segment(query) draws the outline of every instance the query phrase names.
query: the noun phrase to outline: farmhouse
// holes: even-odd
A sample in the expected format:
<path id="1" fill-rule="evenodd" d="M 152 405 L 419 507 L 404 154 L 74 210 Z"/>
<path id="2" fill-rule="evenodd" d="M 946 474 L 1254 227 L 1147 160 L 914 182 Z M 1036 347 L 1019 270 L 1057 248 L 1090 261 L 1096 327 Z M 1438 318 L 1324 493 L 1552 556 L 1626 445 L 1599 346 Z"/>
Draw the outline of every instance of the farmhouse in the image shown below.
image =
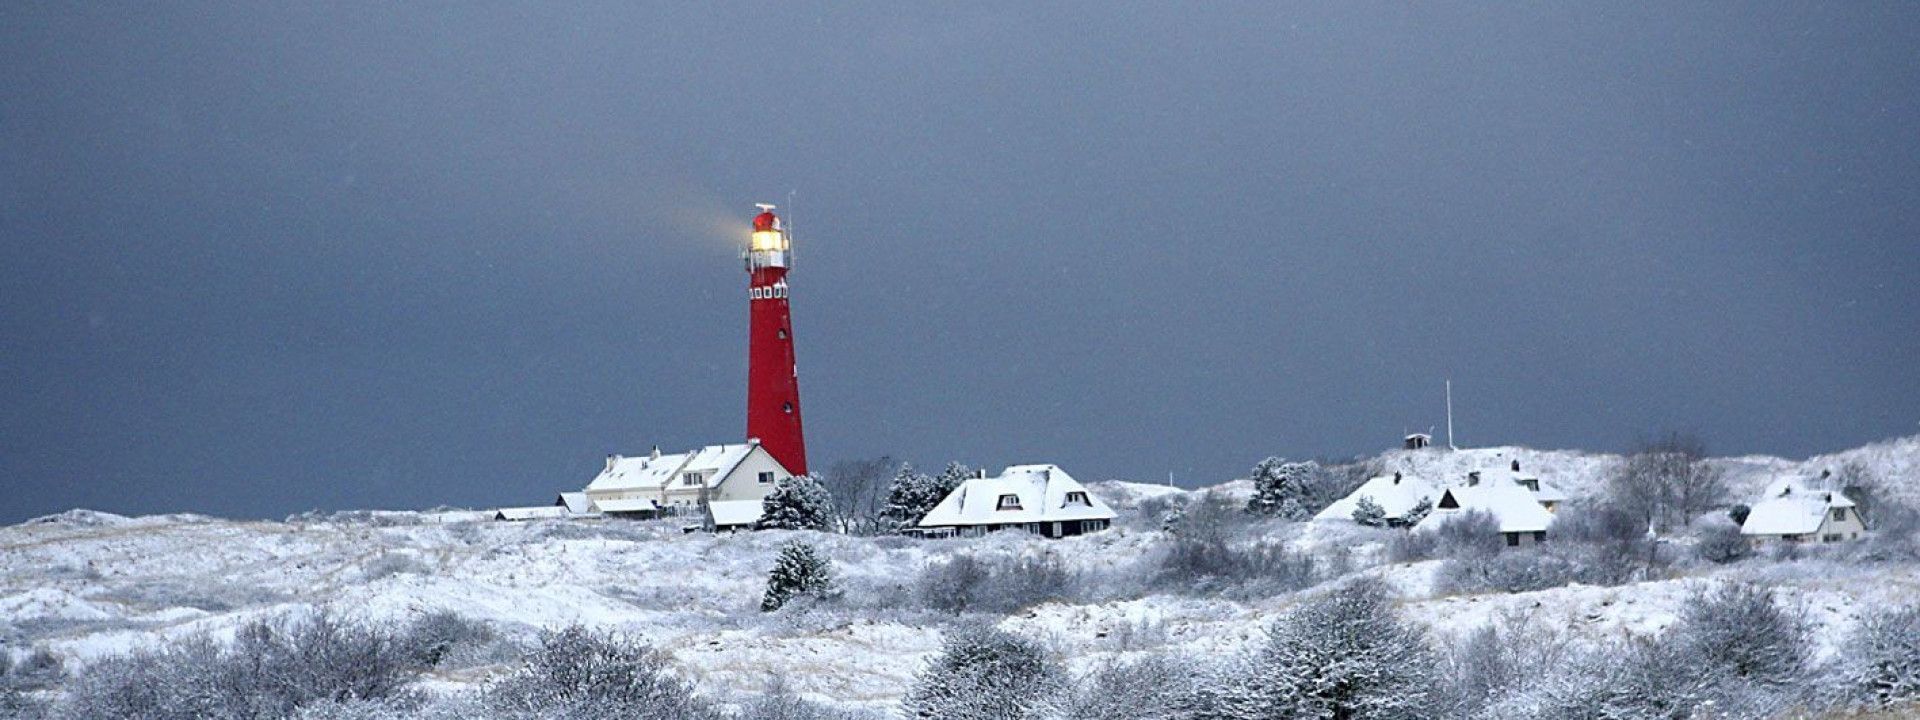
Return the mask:
<path id="1" fill-rule="evenodd" d="M 974 537 L 1001 530 L 1022 530 L 1053 538 L 1077 535 L 1107 529 L 1116 513 L 1061 469 L 1050 464 L 1008 466 L 998 477 L 977 477 L 965 481 L 938 504 L 917 525 L 922 535 Z"/>
<path id="2" fill-rule="evenodd" d="M 1866 530 L 1854 502 L 1839 491 L 1811 489 L 1796 482 L 1786 482 L 1770 488 L 1767 497 L 1754 505 L 1742 525 L 1741 532 L 1752 544 L 1759 545 L 1769 541 L 1828 543 L 1855 540 Z"/>
<path id="3" fill-rule="evenodd" d="M 739 444 L 713 445 L 686 453 L 661 454 L 657 448 L 650 455 L 635 457 L 609 455 L 603 469 L 583 491 L 592 509 L 609 515 L 648 517 L 697 511 L 703 498 L 709 502 L 752 501 L 755 505 L 792 474 L 756 441 Z"/>
<path id="4" fill-rule="evenodd" d="M 1548 527 L 1553 522 L 1553 516 L 1524 486 L 1507 482 L 1483 482 L 1473 479 L 1469 485 L 1450 487 L 1443 491 L 1431 514 L 1415 526 L 1415 532 L 1432 532 L 1470 511 L 1483 511 L 1493 516 L 1499 525 L 1499 530 L 1509 547 L 1536 544 L 1545 540 Z"/>

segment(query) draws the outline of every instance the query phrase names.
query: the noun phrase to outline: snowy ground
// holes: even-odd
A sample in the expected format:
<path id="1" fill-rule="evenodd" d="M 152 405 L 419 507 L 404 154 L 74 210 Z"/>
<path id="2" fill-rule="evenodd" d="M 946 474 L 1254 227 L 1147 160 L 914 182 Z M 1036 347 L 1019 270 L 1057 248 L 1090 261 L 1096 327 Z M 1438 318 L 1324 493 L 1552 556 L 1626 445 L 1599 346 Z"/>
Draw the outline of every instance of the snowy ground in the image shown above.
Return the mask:
<path id="1" fill-rule="evenodd" d="M 539 629 L 577 622 L 634 633 L 669 651 L 703 691 L 731 696 L 760 691 L 774 672 L 784 673 L 791 687 L 820 699 L 879 708 L 895 704 L 938 642 L 945 615 L 885 607 L 929 560 L 954 552 L 1053 554 L 1074 569 L 1112 572 L 1148 554 L 1160 535 L 1149 522 L 1089 536 L 1052 541 L 1009 534 L 973 541 L 857 538 L 801 533 L 831 556 L 844 587 L 869 595 L 862 609 L 763 615 L 756 608 L 774 554 L 794 533 L 684 534 L 674 524 L 592 520 L 497 523 L 460 513 L 377 513 L 332 520 L 251 523 L 187 515 L 129 518 L 81 510 L 0 529 L 0 644 L 15 655 L 43 645 L 76 665 L 166 638 L 228 633 L 249 620 L 326 607 L 348 617 L 396 621 L 441 608 L 488 622 L 510 635 L 528 637 Z M 1491 621 L 1524 622 L 1580 641 L 1660 631 L 1691 591 L 1729 575 L 1771 583 L 1806 603 L 1828 649 L 1861 610 L 1920 597 L 1920 567 L 1752 560 L 1723 569 L 1615 588 L 1573 586 L 1521 594 L 1433 597 L 1433 562 L 1369 567 L 1402 592 L 1406 616 L 1447 637 Z M 1118 654 L 1147 651 L 1232 653 L 1258 638 L 1265 623 L 1298 601 L 1292 594 L 1248 601 L 1158 595 L 1099 604 L 1045 605 L 1000 620 L 1001 627 L 1044 641 L 1078 670 Z M 1457 453 L 1389 453 L 1383 461 L 1438 476 L 1472 464 L 1513 458 L 1577 495 L 1590 493 L 1613 457 L 1501 448 Z M 1908 438 L 1806 461 L 1738 457 L 1738 488 L 1755 487 L 1780 474 L 1807 473 L 1854 458 L 1867 463 L 1913 498 L 1920 438 Z M 1303 547 L 1351 546 L 1364 566 L 1386 531 L 1297 525 L 1281 536 Z M 503 665 L 445 674 L 429 686 L 450 693 L 474 688 Z M 1162 487 L 1101 484 L 1095 491 L 1132 495 L 1121 506 L 1177 491 Z"/>

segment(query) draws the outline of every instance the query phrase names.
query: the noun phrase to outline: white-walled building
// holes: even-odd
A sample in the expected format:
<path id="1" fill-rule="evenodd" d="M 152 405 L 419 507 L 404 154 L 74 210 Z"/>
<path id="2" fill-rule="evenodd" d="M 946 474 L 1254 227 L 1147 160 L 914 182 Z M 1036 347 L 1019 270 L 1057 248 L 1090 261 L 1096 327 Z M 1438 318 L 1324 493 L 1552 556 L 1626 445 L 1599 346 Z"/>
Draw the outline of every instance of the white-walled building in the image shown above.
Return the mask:
<path id="1" fill-rule="evenodd" d="M 1482 511 L 1492 515 L 1498 524 L 1498 529 L 1509 547 L 1535 544 L 1544 541 L 1553 516 L 1526 487 L 1508 482 L 1480 482 L 1473 484 L 1446 488 L 1435 503 L 1434 510 L 1414 528 L 1414 532 L 1432 532 L 1471 511 Z"/>
<path id="2" fill-rule="evenodd" d="M 1107 529 L 1116 513 L 1064 471 L 1050 464 L 1008 466 L 998 477 L 977 477 L 965 481 L 938 504 L 920 522 L 917 527 L 923 534 L 935 536 L 977 536 L 1000 530 L 1017 529 L 1055 538 L 1077 535 Z"/>
<path id="3" fill-rule="evenodd" d="M 704 493 L 708 502 L 759 501 L 793 475 L 756 442 L 711 446 L 687 453 L 662 454 L 656 449 L 650 455 L 634 457 L 610 455 L 603 469 L 583 491 L 593 509 L 606 514 L 650 516 L 665 513 L 680 513 L 696 511 Z"/>
<path id="4" fill-rule="evenodd" d="M 1764 499 L 1753 505 L 1740 530 L 1755 546 L 1771 541 L 1832 543 L 1858 539 L 1866 530 L 1855 503 L 1838 490 L 1823 490 L 1809 488 L 1797 482 L 1789 481 L 1771 486 Z"/>

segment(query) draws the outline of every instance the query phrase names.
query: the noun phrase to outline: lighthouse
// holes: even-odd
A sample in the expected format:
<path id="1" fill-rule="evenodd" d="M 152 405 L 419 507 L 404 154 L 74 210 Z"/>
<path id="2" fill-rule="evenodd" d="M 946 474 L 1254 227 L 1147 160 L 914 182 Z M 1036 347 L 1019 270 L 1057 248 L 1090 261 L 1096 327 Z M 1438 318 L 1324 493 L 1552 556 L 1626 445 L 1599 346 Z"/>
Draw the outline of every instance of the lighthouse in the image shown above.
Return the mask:
<path id="1" fill-rule="evenodd" d="M 794 351 L 787 274 L 792 260 L 791 238 L 771 204 L 757 204 L 761 212 L 754 217 L 744 259 L 749 276 L 750 324 L 747 437 L 760 443 L 787 470 L 796 475 L 807 474 L 807 468 Z"/>

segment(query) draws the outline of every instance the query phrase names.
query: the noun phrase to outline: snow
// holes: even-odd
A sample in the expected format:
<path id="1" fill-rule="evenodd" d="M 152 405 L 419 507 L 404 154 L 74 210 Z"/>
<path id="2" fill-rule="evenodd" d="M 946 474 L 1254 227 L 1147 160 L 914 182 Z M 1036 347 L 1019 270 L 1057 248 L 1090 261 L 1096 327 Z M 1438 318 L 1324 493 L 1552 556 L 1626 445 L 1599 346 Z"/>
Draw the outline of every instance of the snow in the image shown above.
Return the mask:
<path id="1" fill-rule="evenodd" d="M 1116 515 L 1107 505 L 1056 465 L 1040 464 L 1007 467 L 998 477 L 969 479 L 934 507 L 918 525 L 923 528 L 1104 519 L 1113 519 Z M 1018 500 L 1018 507 L 1001 507 L 1001 501 L 1009 495 Z M 1069 493 L 1079 493 L 1086 501 L 1069 501 Z"/>
<path id="2" fill-rule="evenodd" d="M 759 521 L 763 513 L 764 507 L 763 501 L 757 499 L 753 500 L 713 501 L 708 504 L 714 524 L 721 527 L 751 525 Z"/>
<path id="3" fill-rule="evenodd" d="M 606 468 L 589 483 L 586 490 L 596 492 L 657 489 L 665 487 L 678 475 L 687 472 L 701 472 L 709 484 L 723 477 L 748 456 L 754 447 L 751 443 L 708 445 L 690 453 L 628 457 L 618 455 L 610 456 Z"/>
<path id="4" fill-rule="evenodd" d="M 1347 496 L 1331 504 L 1313 517 L 1317 521 L 1350 520 L 1361 498 L 1370 498 L 1384 509 L 1384 518 L 1393 519 L 1402 518 L 1423 499 L 1432 502 L 1437 502 L 1440 489 L 1438 484 L 1418 476 L 1401 473 L 1373 477 Z"/>
<path id="5" fill-rule="evenodd" d="M 1552 522 L 1554 516 L 1544 508 L 1526 488 L 1501 482 L 1488 483 L 1483 481 L 1481 485 L 1452 487 L 1443 492 L 1432 513 L 1415 527 L 1416 531 L 1430 531 L 1443 526 L 1462 514 L 1472 511 L 1483 511 L 1493 515 L 1499 524 L 1501 532 L 1544 532 Z"/>
<path id="6" fill-rule="evenodd" d="M 1795 483 L 1788 483 L 1778 491 L 1770 491 L 1771 497 L 1753 505 L 1741 529 L 1743 535 L 1804 535 L 1816 532 L 1823 524 L 1830 509 L 1855 507 L 1855 503 L 1837 490 L 1814 490 Z"/>

